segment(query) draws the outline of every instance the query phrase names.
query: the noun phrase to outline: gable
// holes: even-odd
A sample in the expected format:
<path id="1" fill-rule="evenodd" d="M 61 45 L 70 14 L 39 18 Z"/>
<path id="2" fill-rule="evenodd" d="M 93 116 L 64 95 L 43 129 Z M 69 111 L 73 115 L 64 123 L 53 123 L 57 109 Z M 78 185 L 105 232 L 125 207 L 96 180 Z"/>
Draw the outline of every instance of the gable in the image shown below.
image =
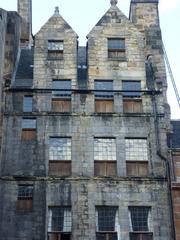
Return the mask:
<path id="1" fill-rule="evenodd" d="M 88 37 L 95 33 L 97 29 L 97 31 L 98 31 L 109 28 L 116 28 L 117 31 L 119 27 L 120 28 L 127 28 L 126 30 L 128 30 L 128 27 L 129 27 L 135 31 L 140 33 L 136 27 L 126 16 L 117 6 L 111 6 L 110 8 L 105 14 L 97 23 L 95 26 L 90 32 L 87 36 Z"/>
<path id="2" fill-rule="evenodd" d="M 63 18 L 59 13 L 59 9 L 58 11 L 56 7 L 55 13 L 49 19 L 41 28 L 37 34 L 34 36 L 36 37 L 49 31 L 51 31 L 52 34 L 61 33 L 67 33 L 65 32 L 71 33 L 76 36 L 78 37 L 78 36 L 74 30 L 72 28 Z"/>

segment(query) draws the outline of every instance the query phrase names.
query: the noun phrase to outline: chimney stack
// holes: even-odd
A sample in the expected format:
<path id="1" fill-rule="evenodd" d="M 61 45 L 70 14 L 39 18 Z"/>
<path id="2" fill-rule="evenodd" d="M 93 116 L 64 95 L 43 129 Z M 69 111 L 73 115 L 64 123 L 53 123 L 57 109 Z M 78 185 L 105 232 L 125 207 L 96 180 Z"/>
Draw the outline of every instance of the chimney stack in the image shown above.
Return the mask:
<path id="1" fill-rule="evenodd" d="M 18 0 L 18 12 L 22 19 L 21 32 L 21 46 L 27 46 L 32 43 L 32 0 Z"/>

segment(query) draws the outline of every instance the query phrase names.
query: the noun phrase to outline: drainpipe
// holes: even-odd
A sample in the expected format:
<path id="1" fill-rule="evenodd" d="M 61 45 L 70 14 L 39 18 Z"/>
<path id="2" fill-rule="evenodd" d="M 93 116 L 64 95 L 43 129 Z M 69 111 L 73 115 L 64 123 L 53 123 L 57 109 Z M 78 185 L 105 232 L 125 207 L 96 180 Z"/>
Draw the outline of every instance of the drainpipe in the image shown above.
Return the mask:
<path id="1" fill-rule="evenodd" d="M 168 158 L 163 155 L 161 150 L 160 139 L 159 126 L 159 122 L 157 114 L 157 105 L 155 93 L 151 95 L 152 104 L 153 108 L 154 121 L 155 131 L 156 142 L 157 150 L 157 154 L 165 163 L 165 164 L 167 171 L 168 189 L 168 197 L 170 208 L 170 216 L 172 225 L 172 229 L 171 231 L 173 240 L 176 240 L 175 227 L 174 220 L 174 216 L 173 201 L 171 187 L 171 174 L 169 162 Z M 147 63 L 146 63 L 153 82 L 155 81 L 155 77 L 153 68 L 152 63 L 152 56 L 148 56 L 147 61 Z M 155 91 L 155 87 L 154 84 L 150 87 L 152 87 L 152 93 Z"/>

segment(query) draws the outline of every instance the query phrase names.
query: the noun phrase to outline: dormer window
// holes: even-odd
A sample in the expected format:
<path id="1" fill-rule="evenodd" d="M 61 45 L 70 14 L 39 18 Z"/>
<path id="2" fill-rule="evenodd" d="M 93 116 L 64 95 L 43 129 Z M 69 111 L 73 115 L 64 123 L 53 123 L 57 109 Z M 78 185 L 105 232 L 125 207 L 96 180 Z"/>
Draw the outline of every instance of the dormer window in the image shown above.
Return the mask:
<path id="1" fill-rule="evenodd" d="M 62 40 L 49 40 L 48 43 L 48 59 L 53 60 L 59 60 L 63 59 L 64 43 Z"/>
<path id="2" fill-rule="evenodd" d="M 125 60 L 126 58 L 125 41 L 125 39 L 123 38 L 109 38 L 108 41 L 108 57 L 109 59 L 118 60 Z"/>

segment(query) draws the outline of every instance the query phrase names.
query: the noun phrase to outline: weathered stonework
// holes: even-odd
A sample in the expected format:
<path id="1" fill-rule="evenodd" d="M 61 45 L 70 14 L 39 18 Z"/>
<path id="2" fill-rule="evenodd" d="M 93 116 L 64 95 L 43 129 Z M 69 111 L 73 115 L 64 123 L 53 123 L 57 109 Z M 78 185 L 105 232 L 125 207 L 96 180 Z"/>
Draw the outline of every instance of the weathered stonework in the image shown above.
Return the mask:
<path id="1" fill-rule="evenodd" d="M 48 240 L 48 206 L 71 206 L 72 214 L 72 240 L 96 240 L 96 214 L 95 210 L 97 206 L 118 206 L 118 240 L 129 240 L 131 230 L 128 206 L 146 206 L 151 208 L 152 227 L 153 240 L 173 240 L 171 203 L 169 197 L 169 187 L 166 157 L 168 157 L 167 135 L 169 120 L 164 106 L 166 102 L 166 77 L 162 52 L 162 42 L 158 15 L 157 0 L 146 1 L 142 0 L 131 0 L 130 20 L 116 7 L 116 1 L 111 1 L 111 7 L 88 35 L 88 46 L 84 60 L 78 61 L 79 47 L 77 49 L 77 35 L 59 13 L 58 7 L 54 14 L 35 36 L 34 51 L 21 49 L 20 59 L 12 83 L 12 87 L 6 91 L 6 98 L 4 116 L 0 187 L 0 235 L 3 240 Z M 71 176 L 62 176 L 50 175 L 49 164 L 50 157 L 49 155 L 50 137 L 70 137 L 72 142 L 71 153 Z M 95 176 L 94 151 L 94 138 L 114 138 L 116 143 L 117 172 L 116 176 Z M 126 138 L 136 138 L 147 139 L 148 147 L 148 172 L 146 176 L 128 176 L 126 158 Z M 66 79 L 71 80 L 72 93 L 71 100 L 71 112 L 56 112 L 52 110 L 52 79 Z M 95 112 L 94 80 L 113 80 L 114 98 L 114 112 L 108 113 L 101 113 Z M 124 113 L 122 86 L 123 80 L 141 81 L 142 99 L 142 112 Z M 33 207 L 31 212 L 17 212 L 18 185 L 33 185 Z M 125 39 L 125 58 L 120 60 L 108 58 L 108 42 L 110 38 L 119 39 Z M 23 118 L 36 118 L 36 133 L 35 138 L 27 141 L 22 138 L 22 124 Z M 48 56 L 48 41 L 63 42 L 63 49 L 58 50 L 63 54 L 63 58 L 51 60 Z M 24 96 L 32 96 L 33 102 L 32 112 L 23 112 L 23 102 Z M 77 70 L 81 67 L 87 70 L 87 78 L 80 79 Z M 19 9 L 29 8 L 23 2 L 19 0 Z M 30 57 L 34 53 L 34 62 L 26 60 L 26 56 Z M 155 71 L 148 73 L 148 67 L 152 67 Z M 149 55 L 152 55 L 152 66 L 149 60 Z M 152 84 L 153 90 L 148 86 L 149 80 Z M 27 16 L 27 12 L 22 10 L 22 15 Z M 29 26 L 25 26 L 28 31 Z M 27 71 L 27 75 L 23 72 Z"/>
<path id="2" fill-rule="evenodd" d="M 32 0 L 18 0 L 18 12 L 21 17 L 22 21 L 21 28 L 21 46 L 28 46 L 28 44 L 32 44 Z"/>

